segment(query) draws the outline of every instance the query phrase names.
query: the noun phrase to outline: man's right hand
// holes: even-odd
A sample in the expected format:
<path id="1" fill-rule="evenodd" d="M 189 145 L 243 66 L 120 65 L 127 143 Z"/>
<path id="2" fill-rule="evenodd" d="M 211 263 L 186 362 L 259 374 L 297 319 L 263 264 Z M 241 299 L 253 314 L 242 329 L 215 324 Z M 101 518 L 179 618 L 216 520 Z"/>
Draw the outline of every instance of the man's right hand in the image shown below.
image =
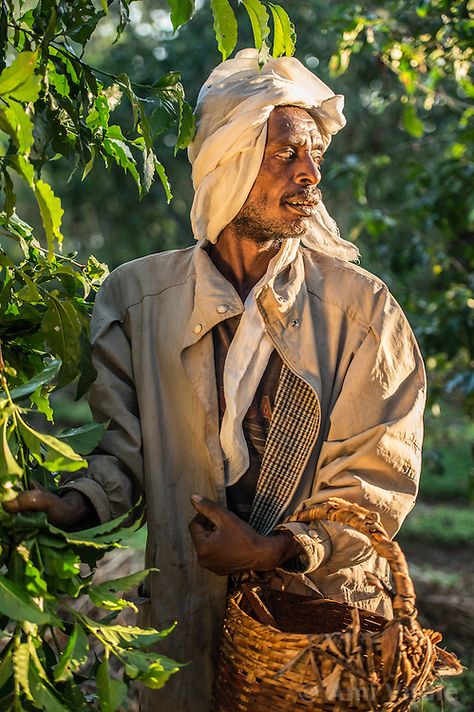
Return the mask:
<path id="1" fill-rule="evenodd" d="M 52 525 L 66 530 L 83 522 L 85 527 L 94 525 L 97 521 L 97 515 L 88 498 L 78 491 L 68 490 L 61 497 L 39 487 L 34 489 L 21 492 L 15 499 L 2 503 L 5 510 L 10 513 L 17 513 L 27 511 L 41 511 L 46 513 L 48 521 Z"/>

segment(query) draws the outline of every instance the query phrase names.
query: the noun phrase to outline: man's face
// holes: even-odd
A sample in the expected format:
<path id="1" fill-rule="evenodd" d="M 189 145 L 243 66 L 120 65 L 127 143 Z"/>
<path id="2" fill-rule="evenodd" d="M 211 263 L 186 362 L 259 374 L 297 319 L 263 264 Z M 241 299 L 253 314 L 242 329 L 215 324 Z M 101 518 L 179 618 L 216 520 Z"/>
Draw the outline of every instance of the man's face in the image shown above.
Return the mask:
<path id="1" fill-rule="evenodd" d="M 258 243 L 279 243 L 286 239 L 300 236 L 306 231 L 309 219 L 314 213 L 322 195 L 317 187 L 321 177 L 320 169 L 323 153 L 323 143 L 320 131 L 309 113 L 301 108 L 288 106 L 275 109 L 271 114 L 268 123 L 266 148 L 258 176 L 244 205 L 231 224 L 241 236 Z"/>

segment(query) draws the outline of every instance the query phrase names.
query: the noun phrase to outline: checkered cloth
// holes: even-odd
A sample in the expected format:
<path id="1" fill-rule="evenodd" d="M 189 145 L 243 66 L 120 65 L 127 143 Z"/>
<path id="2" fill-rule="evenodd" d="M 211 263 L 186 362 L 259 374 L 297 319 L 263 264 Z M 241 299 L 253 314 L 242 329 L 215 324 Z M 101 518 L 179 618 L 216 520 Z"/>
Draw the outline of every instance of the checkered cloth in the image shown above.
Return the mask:
<path id="1" fill-rule="evenodd" d="M 291 499 L 317 435 L 320 417 L 319 401 L 312 388 L 303 380 L 283 365 L 278 386 L 270 428 L 267 439 L 249 524 L 259 533 L 265 535 L 271 531 Z"/>

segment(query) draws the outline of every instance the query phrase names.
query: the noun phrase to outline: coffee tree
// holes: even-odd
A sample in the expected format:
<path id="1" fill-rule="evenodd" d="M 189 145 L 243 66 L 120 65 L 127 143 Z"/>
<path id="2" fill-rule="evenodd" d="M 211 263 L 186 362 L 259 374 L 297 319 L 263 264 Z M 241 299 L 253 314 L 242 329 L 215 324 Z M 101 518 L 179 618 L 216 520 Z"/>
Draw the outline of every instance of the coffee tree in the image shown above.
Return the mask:
<path id="1" fill-rule="evenodd" d="M 155 148 L 159 135 L 176 127 L 176 151 L 187 146 L 194 133 L 194 118 L 177 71 L 169 72 L 150 84 L 135 83 L 125 74 L 113 75 L 87 64 L 87 44 L 105 16 L 116 18 L 116 42 L 127 27 L 131 0 L 38 0 L 34 2 L 3 0 L 0 11 L 0 178 L 2 187 L 0 270 L 0 503 L 14 498 L 21 490 L 39 486 L 56 491 L 60 472 L 80 471 L 87 465 L 84 457 L 98 444 L 105 426 L 94 423 L 53 436 L 54 411 L 49 398 L 55 390 L 75 382 L 77 398 L 83 396 L 94 378 L 89 341 L 89 319 L 94 295 L 107 273 L 107 267 L 92 256 L 83 264 L 63 248 L 61 201 L 46 177 L 49 162 L 61 160 L 86 179 L 97 162 L 118 166 L 131 176 L 142 197 L 156 178 L 161 181 L 168 201 L 172 190 Z M 136 605 L 120 593 L 140 583 L 149 570 L 100 584 L 93 583 L 94 566 L 105 553 L 120 546 L 141 523 L 125 526 L 129 516 L 82 531 L 66 532 L 50 525 L 43 513 L 8 514 L 0 504 L 0 617 L 0 709 L 60 711 L 99 708 L 107 712 L 118 709 L 126 698 L 129 681 L 136 680 L 152 688 L 161 688 L 180 665 L 149 648 L 171 632 L 122 625 L 115 620 L 121 610 Z M 210 7 L 218 49 L 225 59 L 236 46 L 240 16 L 250 20 L 256 46 L 264 63 L 269 55 L 293 54 L 295 38 L 293 27 L 284 9 L 274 3 L 244 0 L 233 8 L 227 0 L 211 0 Z M 41 216 L 45 236 L 37 235 L 16 211 L 16 191 L 27 189 Z M 169 0 L 169 11 L 175 32 L 194 15 L 194 0 Z M 73 600 L 85 594 L 97 613 L 90 617 L 74 609 Z M 126 126 L 114 119 L 114 109 L 126 101 L 131 117 Z M 89 649 L 92 639 L 101 652 L 92 661 Z M 120 673 L 110 674 L 111 659 Z M 272 48 L 268 40 L 273 27 Z"/>

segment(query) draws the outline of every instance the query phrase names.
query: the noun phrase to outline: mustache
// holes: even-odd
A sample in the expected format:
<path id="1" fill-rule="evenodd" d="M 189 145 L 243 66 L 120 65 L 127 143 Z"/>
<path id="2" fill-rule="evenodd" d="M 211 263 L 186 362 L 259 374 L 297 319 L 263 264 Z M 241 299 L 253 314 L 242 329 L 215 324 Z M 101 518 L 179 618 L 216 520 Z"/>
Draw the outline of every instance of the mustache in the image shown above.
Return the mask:
<path id="1" fill-rule="evenodd" d="M 312 202 L 316 204 L 322 200 L 322 194 L 321 189 L 309 186 L 292 193 L 289 193 L 283 196 L 283 202 L 290 200 L 298 200 Z"/>

